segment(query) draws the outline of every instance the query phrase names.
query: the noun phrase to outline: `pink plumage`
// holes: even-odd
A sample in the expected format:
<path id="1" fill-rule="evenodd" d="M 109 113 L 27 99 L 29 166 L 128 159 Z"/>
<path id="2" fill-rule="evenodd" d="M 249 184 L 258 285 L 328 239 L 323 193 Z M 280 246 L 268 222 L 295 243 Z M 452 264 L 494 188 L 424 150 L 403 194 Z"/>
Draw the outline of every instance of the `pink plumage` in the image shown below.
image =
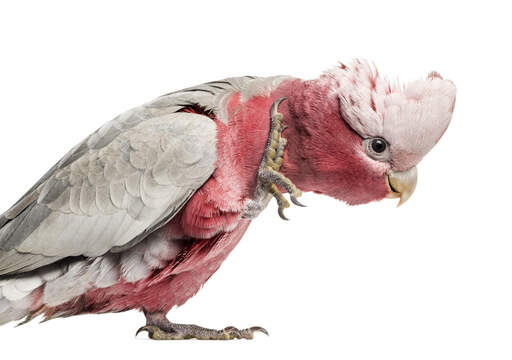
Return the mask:
<path id="1" fill-rule="evenodd" d="M 455 86 L 437 74 L 403 87 L 389 82 L 363 61 L 356 61 L 349 66 L 342 65 L 313 80 L 306 81 L 290 77 L 255 78 L 251 77 L 233 78 L 205 84 L 163 96 L 114 121 L 113 126 L 97 132 L 99 138 L 87 141 L 88 148 L 71 161 L 64 159 L 56 180 L 43 178 L 42 184 L 50 189 L 32 194 L 36 206 L 63 213 L 73 220 L 73 180 L 63 185 L 57 182 L 74 169 L 73 161 L 79 161 L 79 156 L 89 156 L 86 172 L 88 179 L 78 193 L 81 216 L 116 216 L 116 208 L 125 209 L 133 219 L 142 221 L 147 213 L 150 232 L 123 241 L 119 240 L 106 252 L 81 251 L 71 247 L 48 254 L 38 248 L 38 237 L 52 227 L 44 222 L 55 214 L 44 210 L 43 216 L 25 204 L 15 206 L 5 214 L 0 224 L 0 322 L 43 315 L 49 317 L 139 309 L 144 311 L 148 320 L 147 330 L 153 338 L 223 338 L 252 337 L 252 331 L 233 329 L 217 333 L 183 327 L 165 321 L 163 317 L 173 306 L 181 305 L 194 295 L 217 269 L 240 240 L 250 224 L 273 196 L 278 200 L 281 216 L 287 201 L 279 192 L 289 192 L 295 204 L 301 190 L 325 194 L 351 204 L 360 204 L 388 197 L 402 197 L 403 202 L 412 194 L 416 181 L 416 165 L 439 139 L 450 121 L 455 99 Z M 152 195 L 151 191 L 166 191 L 170 188 L 184 200 L 169 212 L 169 205 L 162 203 L 162 213 L 151 213 L 162 197 Z M 152 120 L 163 129 L 170 122 L 186 122 L 186 126 L 175 128 L 171 136 L 154 139 L 154 130 L 140 127 Z M 40 224 L 28 225 L 19 220 L 20 216 L 40 216 Z M 18 239 L 16 226 L 28 226 L 23 239 Z M 111 154 L 117 170 L 110 173 L 107 154 Z M 105 189 L 103 177 L 108 181 L 121 182 L 122 189 L 109 183 Z M 82 190 L 85 185 L 94 188 L 94 198 Z M 188 129 L 206 126 L 195 133 L 193 142 Z M 83 209 L 86 199 L 93 199 L 87 209 Z M 124 135 L 129 146 L 117 140 Z M 131 175 L 123 177 L 120 171 L 128 171 Z M 37 257 L 28 257 L 27 248 Z M 107 190 L 107 200 L 99 198 Z M 184 172 L 169 171 L 177 167 Z"/>

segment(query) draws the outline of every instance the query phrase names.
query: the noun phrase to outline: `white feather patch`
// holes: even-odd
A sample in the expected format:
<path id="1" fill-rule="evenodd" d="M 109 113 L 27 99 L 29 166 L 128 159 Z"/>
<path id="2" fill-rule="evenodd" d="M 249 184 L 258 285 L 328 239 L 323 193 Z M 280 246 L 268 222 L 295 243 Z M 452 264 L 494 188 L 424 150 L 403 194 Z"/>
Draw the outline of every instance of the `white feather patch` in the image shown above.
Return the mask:
<path id="1" fill-rule="evenodd" d="M 383 137 L 390 145 L 391 157 L 394 170 L 404 170 L 416 165 L 423 157 L 437 142 L 444 133 L 450 122 L 455 102 L 456 89 L 454 83 L 448 80 L 444 80 L 437 74 L 429 74 L 426 80 L 416 80 L 403 86 L 396 82 L 392 83 L 386 78 L 379 75 L 378 71 L 370 66 L 368 62 L 356 60 L 349 66 L 343 66 L 332 69 L 323 75 L 322 79 L 328 83 L 340 101 L 340 112 L 347 123 L 363 138 L 374 137 Z"/>

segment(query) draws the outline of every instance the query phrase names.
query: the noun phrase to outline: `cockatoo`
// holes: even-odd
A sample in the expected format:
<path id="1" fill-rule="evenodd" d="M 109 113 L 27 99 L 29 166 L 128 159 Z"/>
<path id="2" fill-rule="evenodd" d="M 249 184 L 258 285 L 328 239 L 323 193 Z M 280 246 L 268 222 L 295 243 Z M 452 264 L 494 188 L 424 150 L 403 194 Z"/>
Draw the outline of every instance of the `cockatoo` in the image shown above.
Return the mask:
<path id="1" fill-rule="evenodd" d="M 374 66 L 363 60 L 355 60 L 348 66 L 340 64 L 312 81 L 286 76 L 260 77 L 246 76 L 214 81 L 167 94 L 118 116 L 87 137 L 51 168 L 19 201 L 0 217 L 0 324 L 21 319 L 28 321 L 40 315 L 48 319 L 86 313 L 104 313 L 138 309 L 144 313 L 147 323 L 138 331 L 147 331 L 151 339 L 252 339 L 256 331 L 267 332 L 262 327 L 212 329 L 170 322 L 165 316 L 172 307 L 181 305 L 193 296 L 217 269 L 240 240 L 250 224 L 274 197 L 277 201 L 279 215 L 285 220 L 284 209 L 290 206 L 285 193 L 296 206 L 302 191 L 311 191 L 333 197 L 351 205 L 366 203 L 389 197 L 406 201 L 415 189 L 417 173 L 416 165 L 437 142 L 448 127 L 454 107 L 456 87 L 433 71 L 424 79 L 402 85 L 382 77 Z"/>

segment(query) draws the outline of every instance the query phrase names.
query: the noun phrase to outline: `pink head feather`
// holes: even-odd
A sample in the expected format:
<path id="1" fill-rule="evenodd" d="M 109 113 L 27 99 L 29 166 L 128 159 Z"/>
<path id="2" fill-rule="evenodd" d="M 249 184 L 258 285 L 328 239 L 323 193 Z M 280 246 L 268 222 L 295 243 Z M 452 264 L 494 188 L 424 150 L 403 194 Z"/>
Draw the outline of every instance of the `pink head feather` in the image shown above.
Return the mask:
<path id="1" fill-rule="evenodd" d="M 444 80 L 438 73 L 433 72 L 428 75 L 426 80 L 419 80 L 413 81 L 402 87 L 398 82 L 391 83 L 387 78 L 381 77 L 375 67 L 370 66 L 367 61 L 356 60 L 349 66 L 342 65 L 327 72 L 323 77 L 335 83 L 331 90 L 337 93 L 340 103 L 340 110 L 344 119 L 354 131 L 364 138 L 375 137 L 382 137 L 390 144 L 391 158 L 390 162 L 394 170 L 405 170 L 414 166 L 424 157 L 437 142 L 446 130 L 450 122 L 455 102 L 456 88 L 452 81 Z"/>

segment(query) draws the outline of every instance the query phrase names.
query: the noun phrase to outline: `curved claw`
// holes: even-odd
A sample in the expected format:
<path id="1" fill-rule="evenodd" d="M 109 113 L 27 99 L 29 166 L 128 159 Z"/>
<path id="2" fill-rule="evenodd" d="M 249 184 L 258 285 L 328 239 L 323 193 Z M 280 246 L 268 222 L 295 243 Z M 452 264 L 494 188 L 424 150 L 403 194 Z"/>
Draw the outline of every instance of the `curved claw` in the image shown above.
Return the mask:
<path id="1" fill-rule="evenodd" d="M 282 217 L 282 219 L 287 221 L 289 220 L 284 214 L 284 210 L 283 208 L 279 208 L 278 211 L 278 213 L 281 219 Z"/>
<path id="2" fill-rule="evenodd" d="M 268 332 L 265 328 L 257 326 L 252 327 L 245 329 L 239 329 L 235 327 L 231 326 L 230 326 L 223 329 L 223 332 L 231 339 L 235 338 L 236 339 L 253 339 L 255 331 L 256 332 L 260 332 L 268 336 L 269 336 Z"/>
<path id="3" fill-rule="evenodd" d="M 135 335 L 136 338 L 140 332 L 147 331 L 150 336 L 154 333 L 154 330 L 152 326 L 151 326 L 145 325 L 147 326 L 143 326 L 138 329 Z"/>
<path id="4" fill-rule="evenodd" d="M 267 330 L 265 328 L 257 326 L 255 326 L 248 329 L 252 332 L 260 332 L 268 336 L 269 336 L 269 334 Z"/>
<path id="5" fill-rule="evenodd" d="M 276 99 L 273 103 L 270 110 L 270 116 L 273 117 L 277 116 L 279 115 L 278 111 L 278 107 L 281 102 L 287 99 L 285 98 L 287 97 L 283 97 Z"/>
<path id="6" fill-rule="evenodd" d="M 306 207 L 306 205 L 302 204 L 295 196 L 291 195 L 290 198 L 293 204 L 294 204 L 301 207 Z"/>

